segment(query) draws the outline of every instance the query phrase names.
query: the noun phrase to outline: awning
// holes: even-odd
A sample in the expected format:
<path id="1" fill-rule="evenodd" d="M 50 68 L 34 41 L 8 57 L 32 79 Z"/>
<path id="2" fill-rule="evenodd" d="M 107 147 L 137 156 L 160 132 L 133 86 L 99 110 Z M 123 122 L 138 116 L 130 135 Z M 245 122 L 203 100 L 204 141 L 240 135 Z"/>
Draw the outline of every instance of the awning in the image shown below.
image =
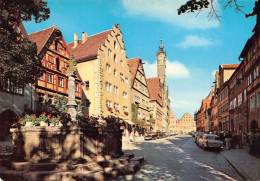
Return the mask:
<path id="1" fill-rule="evenodd" d="M 131 121 L 132 120 L 125 119 L 122 120 L 131 125 L 132 125 L 136 124 Z"/>

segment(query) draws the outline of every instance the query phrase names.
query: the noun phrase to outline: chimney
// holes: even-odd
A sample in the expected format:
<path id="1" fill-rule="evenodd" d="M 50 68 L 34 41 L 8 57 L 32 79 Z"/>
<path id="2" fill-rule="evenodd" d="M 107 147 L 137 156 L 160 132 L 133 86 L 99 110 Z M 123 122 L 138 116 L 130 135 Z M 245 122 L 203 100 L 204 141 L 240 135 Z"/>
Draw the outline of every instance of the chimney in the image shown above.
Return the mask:
<path id="1" fill-rule="evenodd" d="M 83 32 L 82 33 L 82 43 L 83 45 L 86 41 L 88 37 L 87 33 Z"/>
<path id="2" fill-rule="evenodd" d="M 76 48 L 78 44 L 78 34 L 76 33 L 74 33 L 74 48 Z"/>

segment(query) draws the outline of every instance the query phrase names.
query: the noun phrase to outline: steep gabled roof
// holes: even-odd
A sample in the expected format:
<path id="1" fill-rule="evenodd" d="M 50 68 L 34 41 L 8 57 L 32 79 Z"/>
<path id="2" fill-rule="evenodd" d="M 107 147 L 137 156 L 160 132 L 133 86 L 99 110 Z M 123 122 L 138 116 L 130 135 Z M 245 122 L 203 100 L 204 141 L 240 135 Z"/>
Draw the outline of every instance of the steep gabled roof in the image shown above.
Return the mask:
<path id="1" fill-rule="evenodd" d="M 134 58 L 132 59 L 128 59 L 128 63 L 131 74 L 131 80 L 132 86 L 136 75 L 136 74 L 140 60 L 140 58 Z"/>
<path id="2" fill-rule="evenodd" d="M 158 96 L 160 89 L 160 85 L 159 78 L 151 78 L 147 79 L 147 84 L 150 95 L 150 100 L 155 100 L 157 101 L 161 98 Z"/>
<path id="3" fill-rule="evenodd" d="M 39 55 L 42 50 L 49 39 L 51 35 L 55 29 L 58 30 L 59 30 L 57 26 L 55 25 L 53 26 L 43 30 L 39 31 L 29 34 L 29 38 L 36 43 L 37 47 L 37 55 Z"/>
<path id="4" fill-rule="evenodd" d="M 75 60 L 79 60 L 91 57 L 96 56 L 98 52 L 98 48 L 104 44 L 112 30 L 108 30 L 88 37 L 87 38 L 86 42 L 83 44 L 82 45 L 82 40 L 80 40 L 79 39 L 78 44 L 74 49 L 74 42 L 69 43 L 68 45 L 70 52 L 74 54 Z"/>
<path id="5" fill-rule="evenodd" d="M 182 117 L 180 120 L 183 120 L 185 116 L 189 117 L 189 119 L 195 121 L 193 119 L 187 111 Z"/>

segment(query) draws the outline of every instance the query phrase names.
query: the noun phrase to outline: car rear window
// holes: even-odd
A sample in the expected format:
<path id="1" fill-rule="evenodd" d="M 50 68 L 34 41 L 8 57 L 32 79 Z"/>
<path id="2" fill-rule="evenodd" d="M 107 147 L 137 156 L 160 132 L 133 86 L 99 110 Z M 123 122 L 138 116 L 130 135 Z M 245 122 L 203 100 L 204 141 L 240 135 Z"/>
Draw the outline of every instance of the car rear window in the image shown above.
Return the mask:
<path id="1" fill-rule="evenodd" d="M 209 139 L 220 140 L 218 136 L 207 136 L 206 139 Z"/>

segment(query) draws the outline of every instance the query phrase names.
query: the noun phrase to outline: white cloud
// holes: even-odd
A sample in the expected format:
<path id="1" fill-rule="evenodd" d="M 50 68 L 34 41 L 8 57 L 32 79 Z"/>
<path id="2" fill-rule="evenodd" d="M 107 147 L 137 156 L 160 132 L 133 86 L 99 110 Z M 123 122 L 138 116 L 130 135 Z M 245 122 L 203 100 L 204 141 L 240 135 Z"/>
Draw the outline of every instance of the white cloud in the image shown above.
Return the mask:
<path id="1" fill-rule="evenodd" d="M 215 28 L 219 26 L 219 21 L 215 19 L 211 19 L 210 22 L 207 17 L 210 9 L 211 8 L 205 9 L 197 16 L 196 15 L 198 14 L 194 13 L 187 13 L 180 15 L 178 15 L 177 10 L 181 5 L 185 4 L 187 0 L 186 1 L 182 0 L 121 0 L 124 8 L 126 9 L 128 14 L 131 15 L 135 15 L 144 16 L 161 21 L 189 29 L 195 29 L 193 28 L 202 29 Z M 220 9 L 217 0 L 214 1 L 214 6 L 218 11 L 220 14 Z"/>
<path id="2" fill-rule="evenodd" d="M 212 71 L 211 75 L 215 78 L 215 75 L 218 70 L 216 70 L 216 69 Z"/>
<path id="3" fill-rule="evenodd" d="M 166 60 L 166 77 L 169 78 L 188 78 L 190 74 L 189 70 L 187 69 L 185 65 L 177 61 L 172 61 Z M 157 77 L 157 62 L 155 62 L 151 64 L 149 62 L 145 61 L 144 67 L 146 76 L 147 78 L 156 77 Z"/>
<path id="4" fill-rule="evenodd" d="M 190 35 L 186 36 L 184 41 L 179 44 L 179 46 L 184 47 L 182 48 L 186 48 L 194 46 L 196 47 L 197 46 L 201 47 L 202 46 L 207 46 L 212 45 L 212 44 L 211 40 L 201 37 L 200 37 L 196 35 Z"/>

